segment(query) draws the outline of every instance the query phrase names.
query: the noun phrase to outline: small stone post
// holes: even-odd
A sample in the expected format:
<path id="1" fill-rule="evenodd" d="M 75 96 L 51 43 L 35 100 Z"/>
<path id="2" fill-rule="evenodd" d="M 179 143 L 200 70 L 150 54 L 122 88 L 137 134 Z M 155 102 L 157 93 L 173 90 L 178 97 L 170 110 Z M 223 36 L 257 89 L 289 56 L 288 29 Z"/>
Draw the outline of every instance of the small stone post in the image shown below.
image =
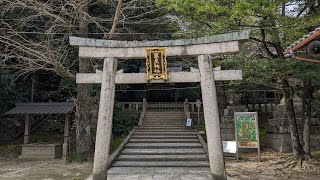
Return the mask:
<path id="1" fill-rule="evenodd" d="M 196 102 L 197 111 L 198 115 L 198 119 L 196 120 L 198 120 L 198 124 L 200 124 L 200 112 L 201 104 L 201 100 L 199 99 L 197 99 Z"/>
<path id="2" fill-rule="evenodd" d="M 214 78 L 212 61 L 212 57 L 209 55 L 199 55 L 198 58 L 198 63 L 200 72 L 201 80 L 201 87 L 203 103 L 204 115 L 207 137 L 208 149 L 209 161 L 212 175 L 214 180 L 225 180 L 226 178 L 225 164 L 224 159 L 222 145 L 220 130 L 220 125 L 219 112 L 217 100 L 215 83 Z"/>
<path id="3" fill-rule="evenodd" d="M 69 147 L 70 133 L 70 117 L 69 113 L 67 114 L 65 114 L 64 132 L 64 136 L 63 151 L 63 160 L 66 161 L 68 154 Z"/>
<path id="4" fill-rule="evenodd" d="M 184 106 L 185 117 L 186 119 L 190 119 L 190 117 L 189 104 L 188 99 L 185 99 Z"/>
<path id="5" fill-rule="evenodd" d="M 25 116 L 25 125 L 24 140 L 24 144 L 29 144 L 30 142 L 30 137 L 31 125 L 30 116 L 31 115 L 27 114 Z"/>
<path id="6" fill-rule="evenodd" d="M 147 109 L 147 103 L 146 98 L 143 98 L 143 102 L 142 113 L 141 112 L 138 124 L 140 126 L 142 126 L 145 116 Z"/>
<path id="7" fill-rule="evenodd" d="M 147 99 L 145 98 L 143 98 L 143 111 L 146 112 L 147 110 Z"/>
<path id="8" fill-rule="evenodd" d="M 93 180 L 103 180 L 107 179 L 108 163 L 109 159 L 110 145 L 112 133 L 112 123 L 114 106 L 115 90 L 115 80 L 117 65 L 117 60 L 111 57 L 109 58 L 105 58 L 103 68 L 101 89 L 99 110 L 98 117 L 95 149 L 93 171 Z"/>

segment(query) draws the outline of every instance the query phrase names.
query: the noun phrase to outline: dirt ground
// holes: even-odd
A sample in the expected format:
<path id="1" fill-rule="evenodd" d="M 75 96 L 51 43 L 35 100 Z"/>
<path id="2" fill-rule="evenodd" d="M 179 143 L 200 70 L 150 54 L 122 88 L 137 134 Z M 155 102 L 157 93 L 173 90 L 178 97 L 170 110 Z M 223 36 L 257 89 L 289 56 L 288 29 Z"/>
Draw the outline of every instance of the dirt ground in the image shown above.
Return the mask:
<path id="1" fill-rule="evenodd" d="M 301 180 L 305 179 L 312 180 L 316 180 L 320 179 L 320 164 L 313 164 L 313 166 L 308 166 L 312 168 L 297 168 L 289 169 L 283 168 L 283 164 L 278 162 L 284 161 L 291 156 L 288 154 L 284 154 L 272 151 L 264 151 L 261 155 L 261 162 L 258 163 L 256 154 L 241 154 L 241 159 L 238 161 L 228 158 L 226 161 L 227 174 L 234 179 L 271 179 L 284 180 L 288 179 L 293 180 Z M 65 163 L 61 161 L 26 161 L 20 160 L 14 157 L 0 157 L 0 180 L 39 180 L 37 179 L 46 180 L 78 180 L 87 178 L 92 173 L 92 162 L 76 163 Z M 314 161 L 317 162 L 320 160 L 320 151 L 313 153 Z"/>
<path id="2" fill-rule="evenodd" d="M 226 161 L 226 167 L 228 175 L 236 179 L 257 179 L 262 180 L 266 179 L 283 180 L 320 180 L 320 166 L 319 162 L 320 158 L 320 151 L 314 152 L 312 162 L 307 162 L 307 167 L 297 166 L 293 168 L 286 168 L 285 165 L 292 156 L 292 154 L 286 154 L 270 150 L 262 152 L 261 157 L 261 162 L 258 163 L 257 154 L 246 154 L 242 155 L 239 161 L 234 160 L 230 160 L 230 159 Z"/>

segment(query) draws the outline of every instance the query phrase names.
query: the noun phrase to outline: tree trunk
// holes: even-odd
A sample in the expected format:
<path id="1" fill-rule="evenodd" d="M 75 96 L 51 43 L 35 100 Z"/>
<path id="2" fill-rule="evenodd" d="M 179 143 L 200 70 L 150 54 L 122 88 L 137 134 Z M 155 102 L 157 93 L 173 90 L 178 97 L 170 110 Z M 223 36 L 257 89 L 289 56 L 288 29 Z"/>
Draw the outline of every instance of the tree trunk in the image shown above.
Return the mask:
<path id="1" fill-rule="evenodd" d="M 91 116 L 92 99 L 90 91 L 91 91 L 91 85 L 89 84 L 78 84 L 77 93 L 77 100 L 78 120 L 76 124 L 76 149 L 77 153 L 83 153 L 87 152 L 92 149 L 91 148 L 92 143 L 91 140 L 90 126 Z M 88 13 L 88 5 L 84 6 L 82 6 L 82 8 L 79 12 L 79 35 L 83 37 L 86 37 L 88 33 L 88 24 L 85 19 L 85 13 Z M 88 73 L 92 72 L 90 60 L 86 59 L 79 58 L 79 73 Z"/>
<path id="2" fill-rule="evenodd" d="M 304 123 L 303 136 L 304 145 L 303 148 L 305 154 L 310 155 L 310 126 L 311 116 L 311 112 L 312 106 L 311 108 L 312 103 L 312 99 L 313 91 L 312 83 L 311 79 L 307 79 L 303 81 L 303 90 L 302 109 L 302 119 Z"/>
<path id="3" fill-rule="evenodd" d="M 286 105 L 286 108 L 288 115 L 289 126 L 291 135 L 292 143 L 293 154 L 296 156 L 299 156 L 303 154 L 302 151 L 302 147 L 300 141 L 298 132 L 298 128 L 296 120 L 294 108 L 293 101 L 294 92 L 292 87 L 289 84 L 287 80 L 288 79 L 282 79 L 283 93 Z"/>
<path id="4" fill-rule="evenodd" d="M 92 144 L 91 140 L 90 125 L 91 117 L 91 113 L 92 101 L 90 100 L 91 96 L 90 95 L 91 85 L 87 84 L 78 84 L 77 93 L 78 116 L 78 120 L 76 126 L 76 151 L 79 153 L 83 153 L 88 152 L 91 148 L 91 144 Z M 90 64 L 89 60 L 83 59 L 79 59 L 79 72 L 82 73 L 88 73 L 90 68 Z"/>

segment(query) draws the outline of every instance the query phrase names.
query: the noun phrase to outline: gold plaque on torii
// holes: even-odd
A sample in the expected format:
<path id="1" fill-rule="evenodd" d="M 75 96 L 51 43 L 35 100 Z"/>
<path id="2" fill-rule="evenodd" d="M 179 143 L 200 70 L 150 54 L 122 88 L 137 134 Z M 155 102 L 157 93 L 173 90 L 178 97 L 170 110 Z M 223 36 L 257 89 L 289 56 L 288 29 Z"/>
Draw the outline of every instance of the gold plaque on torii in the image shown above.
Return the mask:
<path id="1" fill-rule="evenodd" d="M 166 48 L 146 48 L 146 79 L 149 80 L 155 79 L 156 80 L 160 79 L 167 80 L 168 78 L 167 69 L 166 52 Z"/>

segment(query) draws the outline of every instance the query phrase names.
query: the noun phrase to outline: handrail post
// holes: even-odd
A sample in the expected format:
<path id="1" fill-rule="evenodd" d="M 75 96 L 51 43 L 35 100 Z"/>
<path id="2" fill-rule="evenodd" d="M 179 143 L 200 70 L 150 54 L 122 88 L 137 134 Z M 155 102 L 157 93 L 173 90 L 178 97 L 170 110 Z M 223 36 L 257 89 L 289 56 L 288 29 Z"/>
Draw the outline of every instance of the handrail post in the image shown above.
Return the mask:
<path id="1" fill-rule="evenodd" d="M 146 112 L 147 110 L 147 102 L 146 98 L 143 98 L 143 111 Z"/>
<path id="2" fill-rule="evenodd" d="M 200 111 L 201 105 L 202 103 L 200 99 L 197 99 L 196 102 L 197 111 L 198 117 L 198 124 L 200 124 Z"/>
<path id="3" fill-rule="evenodd" d="M 141 126 L 142 126 L 144 119 L 147 109 L 147 103 L 146 98 L 143 98 L 143 106 L 142 111 L 140 116 L 138 125 Z"/>
<path id="4" fill-rule="evenodd" d="M 184 106 L 185 117 L 186 119 L 190 119 L 190 117 L 189 104 L 188 99 L 185 99 Z"/>

